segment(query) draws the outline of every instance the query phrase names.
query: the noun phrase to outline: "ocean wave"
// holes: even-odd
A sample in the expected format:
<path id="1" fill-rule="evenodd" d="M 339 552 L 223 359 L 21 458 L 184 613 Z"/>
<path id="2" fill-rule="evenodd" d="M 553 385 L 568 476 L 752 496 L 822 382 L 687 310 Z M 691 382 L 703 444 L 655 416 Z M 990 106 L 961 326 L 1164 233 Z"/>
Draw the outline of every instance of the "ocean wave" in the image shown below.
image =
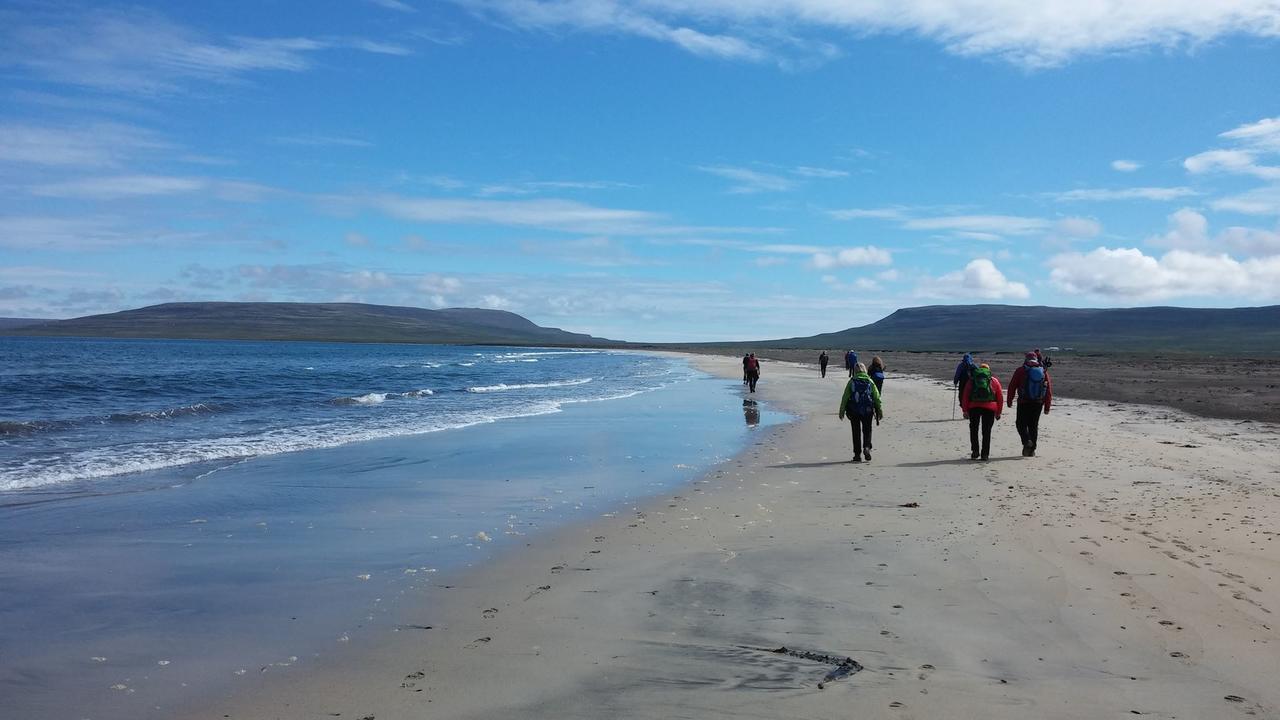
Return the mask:
<path id="1" fill-rule="evenodd" d="M 582 378 L 580 379 L 539 383 L 508 384 L 502 383 L 496 385 L 468 387 L 466 392 L 477 393 L 499 392 L 512 390 L 535 389 L 582 385 L 592 382 L 595 378 Z"/>
<path id="2" fill-rule="evenodd" d="M 131 411 L 109 414 L 106 419 L 112 422 L 144 422 L 152 420 L 160 420 L 186 416 L 210 414 L 221 412 L 225 407 L 215 404 L 202 402 L 173 408 L 155 410 Z"/>
<path id="3" fill-rule="evenodd" d="M 0 421 L 0 436 L 6 436 L 27 435 L 67 428 L 74 424 L 69 421 L 58 421 L 32 420 L 30 421 Z"/>
<path id="4" fill-rule="evenodd" d="M 243 459 L 309 450 L 331 448 L 359 442 L 457 429 L 509 419 L 560 412 L 562 402 L 544 401 L 499 412 L 474 412 L 440 416 L 413 423 L 400 422 L 354 427 L 344 423 L 275 429 L 257 435 L 151 442 L 105 449 L 85 450 L 31 459 L 16 466 L 0 467 L 0 493 L 173 468 L 197 463 Z"/>
<path id="5" fill-rule="evenodd" d="M 380 404 L 389 399 L 406 399 L 419 398 L 433 395 L 434 391 L 430 389 L 419 389 L 401 393 L 389 392 L 373 392 L 358 396 L 335 398 L 329 402 L 338 405 L 373 405 Z"/>

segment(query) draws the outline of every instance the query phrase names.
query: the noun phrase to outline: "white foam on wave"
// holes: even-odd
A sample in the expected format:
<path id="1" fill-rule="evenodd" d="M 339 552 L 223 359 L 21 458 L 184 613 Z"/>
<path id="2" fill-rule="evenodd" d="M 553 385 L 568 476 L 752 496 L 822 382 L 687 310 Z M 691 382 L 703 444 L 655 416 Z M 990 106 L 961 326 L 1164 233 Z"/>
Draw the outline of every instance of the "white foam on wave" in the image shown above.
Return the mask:
<path id="1" fill-rule="evenodd" d="M 539 383 L 508 384 L 502 383 L 496 385 L 468 387 L 466 392 L 479 393 L 500 392 L 514 390 L 549 388 L 582 385 L 592 382 L 595 378 L 582 378 L 580 379 Z"/>
<path id="2" fill-rule="evenodd" d="M 402 419 L 357 427 L 342 423 L 274 429 L 257 435 L 245 436 L 163 441 L 72 452 L 30 460 L 16 467 L 0 468 L 0 491 L 13 491 L 171 468 L 195 463 L 256 457 L 309 450 L 330 448 L 365 441 L 457 429 L 509 419 L 554 413 L 561 411 L 561 401 L 542 401 L 522 407 L 508 407 L 499 412 L 477 411 L 421 418 L 416 422 L 406 422 Z"/>
<path id="3" fill-rule="evenodd" d="M 426 397 L 435 394 L 432 389 L 419 389 L 401 393 L 387 392 L 372 392 L 360 396 L 336 398 L 332 402 L 339 405 L 380 405 L 389 399 L 405 399 Z"/>

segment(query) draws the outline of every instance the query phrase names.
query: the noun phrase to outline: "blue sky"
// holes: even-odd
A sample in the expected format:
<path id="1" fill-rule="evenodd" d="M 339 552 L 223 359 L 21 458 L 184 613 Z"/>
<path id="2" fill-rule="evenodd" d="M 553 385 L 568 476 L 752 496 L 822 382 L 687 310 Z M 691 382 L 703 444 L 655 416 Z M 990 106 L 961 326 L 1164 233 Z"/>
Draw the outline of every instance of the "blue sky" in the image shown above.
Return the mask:
<path id="1" fill-rule="evenodd" d="M 70 317 L 180 300 L 350 301 L 430 307 L 477 306 L 512 310 L 543 324 L 620 339 L 662 341 L 773 338 L 827 332 L 874 321 L 900 307 L 939 303 L 999 302 L 1069 306 L 1252 305 L 1280 303 L 1280 59 L 1280 7 L 1272 0 L 1132 0 L 1126 3 L 831 0 L 353 0 L 316 3 L 276 1 L 206 3 L 6 2 L 0 14 L 0 316 Z"/>

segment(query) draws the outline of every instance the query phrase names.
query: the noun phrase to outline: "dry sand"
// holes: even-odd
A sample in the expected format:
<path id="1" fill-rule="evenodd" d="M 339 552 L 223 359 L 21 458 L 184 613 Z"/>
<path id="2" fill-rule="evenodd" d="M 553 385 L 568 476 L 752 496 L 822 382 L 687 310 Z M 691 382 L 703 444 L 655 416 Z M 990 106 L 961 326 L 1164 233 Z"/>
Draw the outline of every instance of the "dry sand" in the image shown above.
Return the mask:
<path id="1" fill-rule="evenodd" d="M 1280 539 L 1280 450 L 1275 426 L 1200 419 L 1168 410 L 1063 399 L 1042 422 L 1039 456 L 1022 459 L 1010 412 L 996 427 L 990 463 L 967 459 L 967 424 L 952 420 L 949 389 L 933 379 L 890 377 L 872 463 L 852 464 L 849 426 L 835 417 L 843 379 L 837 371 L 822 380 L 812 368 L 766 362 L 758 396 L 797 414 L 797 422 L 759 434 L 754 447 L 679 493 L 538 539 L 455 581 L 408 621 L 431 629 L 408 628 L 359 657 L 285 677 L 249 679 L 238 702 L 194 714 L 198 718 L 744 718 L 1183 718 L 1280 717 Z M 697 357 L 693 362 L 721 375 L 741 373 L 736 358 Z M 842 677 L 838 662 L 848 656 L 862 669 Z"/>

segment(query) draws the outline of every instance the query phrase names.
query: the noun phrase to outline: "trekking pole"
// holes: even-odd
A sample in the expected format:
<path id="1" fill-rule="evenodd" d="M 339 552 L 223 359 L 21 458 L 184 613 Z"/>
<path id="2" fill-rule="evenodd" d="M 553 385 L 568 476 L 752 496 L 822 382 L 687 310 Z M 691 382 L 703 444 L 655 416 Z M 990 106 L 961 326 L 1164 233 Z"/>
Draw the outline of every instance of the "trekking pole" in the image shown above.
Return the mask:
<path id="1" fill-rule="evenodd" d="M 955 411 L 958 400 L 958 388 L 953 388 L 953 405 L 951 417 L 951 421 L 955 419 Z"/>

